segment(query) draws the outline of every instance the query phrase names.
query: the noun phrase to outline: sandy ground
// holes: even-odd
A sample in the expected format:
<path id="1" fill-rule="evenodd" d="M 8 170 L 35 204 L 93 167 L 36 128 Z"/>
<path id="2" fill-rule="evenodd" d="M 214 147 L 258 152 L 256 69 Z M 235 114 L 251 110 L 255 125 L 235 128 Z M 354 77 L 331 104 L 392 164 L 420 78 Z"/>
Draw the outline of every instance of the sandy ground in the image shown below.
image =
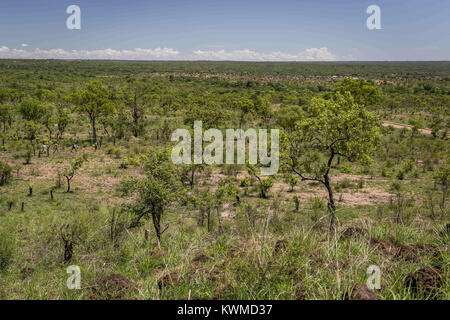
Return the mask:
<path id="1" fill-rule="evenodd" d="M 407 124 L 403 124 L 389 121 L 382 121 L 382 125 L 386 127 L 392 126 L 393 127 L 397 129 L 401 129 L 405 128 L 408 130 L 412 130 L 412 126 Z M 422 128 L 424 129 L 419 129 L 419 132 L 425 135 L 431 135 L 432 131 L 431 129 L 427 128 Z M 450 134 L 448 134 L 448 138 L 450 138 Z"/>

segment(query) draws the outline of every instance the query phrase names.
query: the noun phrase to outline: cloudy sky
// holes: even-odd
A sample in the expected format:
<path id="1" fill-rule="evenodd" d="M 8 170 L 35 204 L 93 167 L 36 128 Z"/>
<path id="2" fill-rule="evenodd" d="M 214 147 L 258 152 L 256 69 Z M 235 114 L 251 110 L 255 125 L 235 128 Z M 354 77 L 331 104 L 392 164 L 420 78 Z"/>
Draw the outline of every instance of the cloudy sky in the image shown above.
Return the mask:
<path id="1" fill-rule="evenodd" d="M 0 0 L 0 58 L 118 59 L 149 60 L 233 60 L 256 61 L 332 61 L 355 60 L 369 61 L 402 60 L 450 60 L 450 0 L 282 0 L 274 1 L 258 0 L 127 0 Z M 65 26 L 68 15 L 65 10 L 71 5 L 78 5 L 81 10 L 81 30 L 70 30 Z M 369 16 L 366 12 L 367 7 L 374 4 L 381 8 L 381 30 L 367 30 L 366 21 Z"/>

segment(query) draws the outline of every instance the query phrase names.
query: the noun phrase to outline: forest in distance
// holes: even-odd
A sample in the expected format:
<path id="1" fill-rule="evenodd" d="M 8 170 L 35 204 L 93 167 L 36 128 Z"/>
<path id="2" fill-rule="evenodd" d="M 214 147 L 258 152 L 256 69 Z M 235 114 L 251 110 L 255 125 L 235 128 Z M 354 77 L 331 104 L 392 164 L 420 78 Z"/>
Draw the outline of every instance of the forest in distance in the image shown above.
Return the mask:
<path id="1" fill-rule="evenodd" d="M 132 299 L 145 300 L 190 299 L 295 300 L 324 299 L 403 300 L 450 299 L 450 216 L 449 212 L 450 134 L 450 62 L 279 62 L 16 60 L 0 59 L 0 299 Z M 174 131 L 182 129 L 195 135 L 194 125 L 201 121 L 200 135 L 214 129 L 224 134 L 229 129 L 279 131 L 279 170 L 273 175 L 261 175 L 266 164 L 248 162 L 252 151 L 244 144 L 245 163 L 173 163 Z M 268 136 L 270 146 L 275 143 L 274 136 Z"/>

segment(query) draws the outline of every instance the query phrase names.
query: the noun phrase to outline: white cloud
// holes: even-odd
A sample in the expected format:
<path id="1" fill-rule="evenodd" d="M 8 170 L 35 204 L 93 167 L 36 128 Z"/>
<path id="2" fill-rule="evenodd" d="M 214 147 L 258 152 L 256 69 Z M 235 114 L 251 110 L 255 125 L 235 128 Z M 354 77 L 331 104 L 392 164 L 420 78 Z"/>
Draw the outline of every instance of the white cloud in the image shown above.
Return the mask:
<path id="1" fill-rule="evenodd" d="M 178 56 L 179 51 L 169 48 L 164 48 L 146 49 L 138 48 L 131 50 L 116 50 L 111 48 L 98 50 L 73 50 L 69 51 L 64 49 L 51 49 L 45 50 L 37 48 L 32 51 L 28 51 L 21 49 L 9 48 L 3 45 L 0 49 L 0 58 L 32 59 L 106 59 L 129 60 L 144 60 L 167 59 L 172 59 Z"/>
<path id="2" fill-rule="evenodd" d="M 292 54 L 280 52 L 279 51 L 270 53 L 261 53 L 247 49 L 230 51 L 228 52 L 224 50 L 216 51 L 206 51 L 198 50 L 193 52 L 197 59 L 212 60 L 233 60 L 256 61 L 333 61 L 337 60 L 337 56 L 328 51 L 327 47 L 323 47 L 321 48 L 310 48 L 302 51 L 296 54 Z"/>
<path id="3" fill-rule="evenodd" d="M 82 59 L 141 60 L 181 60 L 185 59 L 194 60 L 224 60 L 247 61 L 334 61 L 339 59 L 336 55 L 328 51 L 327 47 L 317 48 L 310 48 L 294 54 L 277 51 L 269 53 L 262 53 L 248 49 L 229 51 L 223 49 L 215 51 L 213 50 L 197 50 L 187 55 L 183 55 L 178 51 L 172 48 L 161 48 L 149 49 L 137 48 L 130 50 L 103 49 L 95 50 L 80 50 L 50 49 L 42 49 L 26 50 L 27 44 L 22 44 L 23 49 L 10 48 L 3 46 L 0 47 L 0 58 L 27 59 Z"/>
<path id="4" fill-rule="evenodd" d="M 22 43 L 21 46 L 24 47 L 28 47 L 28 44 L 24 43 Z"/>

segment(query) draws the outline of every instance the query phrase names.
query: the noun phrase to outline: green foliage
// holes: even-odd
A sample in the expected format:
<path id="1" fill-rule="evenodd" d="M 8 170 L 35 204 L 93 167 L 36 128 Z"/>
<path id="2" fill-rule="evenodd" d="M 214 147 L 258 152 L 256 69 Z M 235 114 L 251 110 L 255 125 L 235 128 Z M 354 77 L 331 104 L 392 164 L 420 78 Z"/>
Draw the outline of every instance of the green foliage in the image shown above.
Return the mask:
<path id="1" fill-rule="evenodd" d="M 71 162 L 70 167 L 66 169 L 63 173 L 63 175 L 66 179 L 67 183 L 67 192 L 71 192 L 71 181 L 75 175 L 77 171 L 81 168 L 83 164 L 87 159 L 88 158 L 84 155 L 79 157 L 78 157 L 74 160 Z"/>
<path id="2" fill-rule="evenodd" d="M 8 104 L 0 104 L 0 121 L 3 125 L 3 132 L 6 132 L 7 126 L 8 125 L 10 125 L 11 127 L 13 116 L 13 109 L 12 105 Z"/>
<path id="3" fill-rule="evenodd" d="M 289 179 L 289 184 L 291 187 L 291 193 L 294 189 L 294 188 L 298 183 L 298 179 L 294 176 L 290 176 Z"/>
<path id="4" fill-rule="evenodd" d="M 0 162 L 0 186 L 2 186 L 10 182 L 12 175 L 12 169 L 8 164 L 1 161 Z"/>
<path id="5" fill-rule="evenodd" d="M 254 166 L 249 164 L 247 166 L 248 173 L 252 176 L 253 176 L 258 180 L 259 184 L 260 197 L 266 199 L 268 195 L 269 190 L 274 186 L 275 180 L 271 177 L 264 179 L 259 176 L 256 171 L 258 169 Z"/>
<path id="6" fill-rule="evenodd" d="M 113 102 L 114 97 L 112 92 L 98 81 L 90 81 L 87 85 L 85 89 L 81 89 L 76 91 L 69 96 L 68 100 L 75 104 L 79 112 L 86 113 L 90 119 L 92 127 L 92 137 L 95 142 L 97 138 L 96 129 L 96 121 L 101 117 L 109 116 L 115 112 L 115 106 Z"/>
<path id="7" fill-rule="evenodd" d="M 267 195 L 270 189 L 274 186 L 274 182 L 275 182 L 273 178 L 271 177 L 264 179 L 261 182 L 261 186 L 260 184 L 261 190 L 261 197 L 263 198 L 267 198 Z"/>
<path id="8" fill-rule="evenodd" d="M 149 154 L 148 160 L 143 167 L 147 176 L 143 179 L 132 179 L 125 182 L 123 189 L 130 193 L 136 194 L 137 198 L 136 202 L 127 208 L 136 214 L 136 218 L 133 226 L 139 225 L 142 218 L 147 218 L 152 215 L 158 239 L 159 240 L 163 232 L 160 227 L 160 220 L 162 215 L 168 206 L 175 201 L 180 200 L 181 192 L 183 188 L 179 178 L 179 173 L 178 169 L 172 162 L 170 156 L 170 150 L 158 150 Z"/>
<path id="9" fill-rule="evenodd" d="M 37 121 L 41 119 L 45 114 L 45 108 L 42 103 L 37 100 L 31 99 L 27 99 L 20 104 L 19 109 L 20 113 L 21 113 L 23 118 L 28 121 Z"/>
<path id="10" fill-rule="evenodd" d="M 370 106 L 377 105 L 381 100 L 381 94 L 377 88 L 369 84 L 366 80 L 362 79 L 358 80 L 350 79 L 345 79 L 337 84 L 334 91 L 344 95 L 349 92 L 353 98 L 355 103 L 365 107 Z"/>
<path id="11" fill-rule="evenodd" d="M 343 96 L 338 94 L 332 99 L 326 100 L 320 97 L 313 99 L 308 107 L 308 118 L 297 122 L 295 131 L 285 139 L 285 160 L 294 172 L 307 175 L 312 179 L 323 179 L 323 175 L 328 172 L 332 163 L 328 164 L 331 155 L 340 155 L 345 157 L 350 161 L 358 161 L 367 162 L 370 155 L 378 145 L 380 137 L 378 123 L 378 119 L 359 105 L 355 104 L 351 96 Z"/>
<path id="12" fill-rule="evenodd" d="M 245 177 L 241 179 L 240 182 L 240 186 L 244 188 L 248 187 L 250 186 L 250 182 L 248 178 L 246 177 Z"/>

